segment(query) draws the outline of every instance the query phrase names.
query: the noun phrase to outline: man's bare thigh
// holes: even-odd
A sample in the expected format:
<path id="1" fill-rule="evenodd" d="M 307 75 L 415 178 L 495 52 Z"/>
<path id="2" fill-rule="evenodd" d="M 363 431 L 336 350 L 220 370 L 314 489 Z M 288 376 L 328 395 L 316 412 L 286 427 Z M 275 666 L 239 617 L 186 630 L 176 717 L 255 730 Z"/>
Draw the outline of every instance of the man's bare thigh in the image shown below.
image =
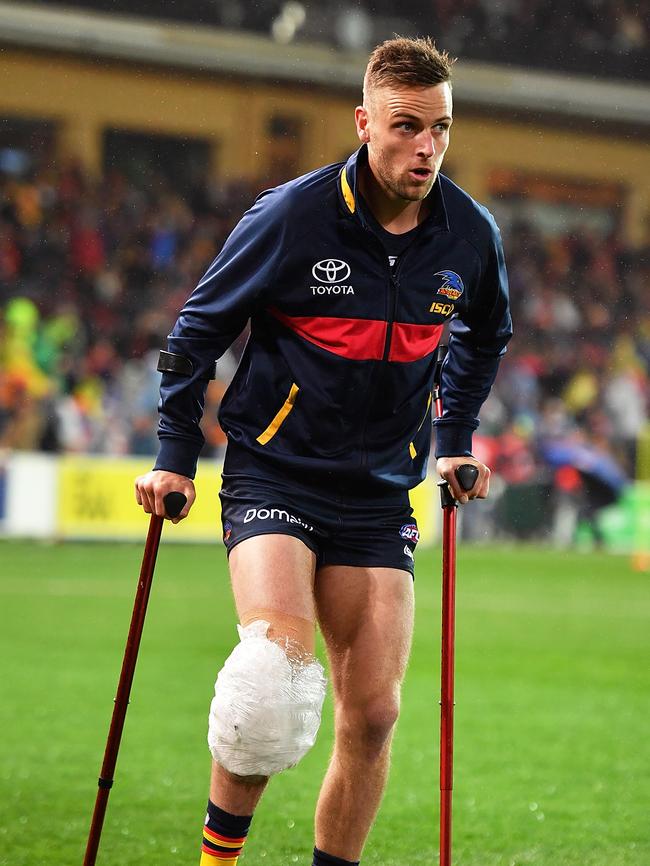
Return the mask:
<path id="1" fill-rule="evenodd" d="M 296 537 L 282 534 L 265 534 L 247 538 L 235 546 L 230 553 L 229 564 L 233 594 L 240 622 L 246 624 L 256 619 L 265 619 L 271 623 L 270 638 L 277 634 L 287 634 L 300 642 L 312 653 L 314 648 L 314 630 L 316 618 L 313 589 L 316 561 L 315 553 Z"/>
<path id="2" fill-rule="evenodd" d="M 377 567 L 325 566 L 316 575 L 315 594 L 319 623 L 327 646 L 334 689 L 339 696 L 344 697 L 345 693 L 354 691 L 359 696 L 394 686 L 398 687 L 404 675 L 410 651 L 413 626 L 414 600 L 412 579 L 410 573 L 398 569 Z"/>

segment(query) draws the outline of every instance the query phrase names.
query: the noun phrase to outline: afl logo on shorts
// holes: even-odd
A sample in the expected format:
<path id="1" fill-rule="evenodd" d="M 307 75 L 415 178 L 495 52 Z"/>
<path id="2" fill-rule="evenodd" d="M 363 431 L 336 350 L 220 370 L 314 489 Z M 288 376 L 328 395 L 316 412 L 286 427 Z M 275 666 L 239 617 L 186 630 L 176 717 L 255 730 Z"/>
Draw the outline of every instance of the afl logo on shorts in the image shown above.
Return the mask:
<path id="1" fill-rule="evenodd" d="M 223 537 L 224 541 L 228 541 L 231 535 L 232 531 L 232 524 L 229 520 L 224 523 L 224 532 Z"/>
<path id="2" fill-rule="evenodd" d="M 345 261 L 334 259 L 328 259 L 317 262 L 312 268 L 313 277 L 320 283 L 342 283 L 350 276 L 351 270 L 349 265 Z"/>
<path id="3" fill-rule="evenodd" d="M 403 525 L 399 531 L 399 535 L 406 540 L 411 541 L 417 544 L 419 540 L 419 532 L 417 526 L 414 524 L 407 524 Z"/>

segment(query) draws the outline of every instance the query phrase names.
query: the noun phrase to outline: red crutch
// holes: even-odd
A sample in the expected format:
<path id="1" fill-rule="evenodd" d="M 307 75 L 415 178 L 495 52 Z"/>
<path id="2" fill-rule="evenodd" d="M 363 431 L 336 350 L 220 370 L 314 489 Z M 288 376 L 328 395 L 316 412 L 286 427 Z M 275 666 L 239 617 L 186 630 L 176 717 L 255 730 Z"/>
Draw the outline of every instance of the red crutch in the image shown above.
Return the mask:
<path id="1" fill-rule="evenodd" d="M 127 641 L 122 665 L 104 757 L 98 782 L 98 790 L 87 843 L 83 866 L 94 866 L 98 849 L 110 790 L 113 784 L 113 777 L 124 724 L 137 657 L 163 524 L 164 518 L 152 515 L 150 521 Z M 171 492 L 163 498 L 168 517 L 177 517 L 186 503 L 186 496 L 177 492 Z"/>
<path id="2" fill-rule="evenodd" d="M 441 679 L 440 768 L 440 866 L 451 866 L 453 762 L 454 679 L 455 619 L 456 539 L 457 504 L 446 481 L 439 482 L 443 519 L 442 546 L 442 622 Z M 437 417 L 442 417 L 442 404 L 440 388 L 442 366 L 447 350 L 447 346 L 440 346 L 437 353 L 433 395 Z M 473 487 L 478 476 L 478 470 L 473 464 L 463 464 L 456 469 L 456 476 L 462 488 L 467 491 Z"/>

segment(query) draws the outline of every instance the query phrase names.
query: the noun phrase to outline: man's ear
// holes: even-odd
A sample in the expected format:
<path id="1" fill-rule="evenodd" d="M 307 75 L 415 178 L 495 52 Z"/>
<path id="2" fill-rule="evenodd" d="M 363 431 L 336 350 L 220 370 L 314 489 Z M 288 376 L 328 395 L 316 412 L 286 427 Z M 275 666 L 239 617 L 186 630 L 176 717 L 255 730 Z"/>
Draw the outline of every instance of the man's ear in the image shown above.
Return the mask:
<path id="1" fill-rule="evenodd" d="M 358 137 L 362 143 L 367 143 L 370 139 L 370 135 L 368 127 L 369 118 L 366 108 L 362 106 L 358 106 L 355 110 L 355 123 Z"/>

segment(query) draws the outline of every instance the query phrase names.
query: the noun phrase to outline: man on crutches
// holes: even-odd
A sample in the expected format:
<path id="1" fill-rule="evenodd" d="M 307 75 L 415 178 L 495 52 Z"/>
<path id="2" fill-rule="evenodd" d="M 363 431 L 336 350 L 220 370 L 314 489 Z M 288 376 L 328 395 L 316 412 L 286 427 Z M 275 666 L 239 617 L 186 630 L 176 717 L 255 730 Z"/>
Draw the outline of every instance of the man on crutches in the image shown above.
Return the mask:
<path id="1" fill-rule="evenodd" d="M 221 494 L 223 531 L 238 617 L 240 641 L 218 675 L 207 727 L 213 770 L 201 848 L 201 866 L 236 865 L 257 804 L 271 776 L 299 762 L 316 738 L 325 688 L 323 672 L 314 655 L 316 621 L 326 642 L 335 708 L 335 746 L 317 804 L 312 866 L 356 866 L 377 812 L 388 776 L 391 742 L 412 635 L 414 553 L 419 535 L 407 494 L 427 473 L 435 353 L 444 327 L 451 319 L 449 352 L 442 371 L 443 416 L 437 420 L 437 469 L 458 502 L 487 496 L 490 470 L 471 456 L 472 434 L 511 333 L 506 274 L 499 231 L 490 213 L 440 172 L 452 125 L 451 58 L 428 39 L 397 38 L 375 48 L 365 73 L 363 104 L 355 109 L 355 126 L 361 146 L 345 163 L 330 165 L 260 195 L 232 233 L 181 312 L 161 357 L 160 450 L 154 470 L 136 481 L 136 498 L 148 514 L 164 515 L 163 497 L 172 490 L 186 495 L 183 520 L 194 502 L 193 478 L 203 439 L 199 426 L 206 386 L 217 360 L 250 321 L 250 336 L 241 363 L 221 405 L 220 422 L 228 438 Z M 465 490 L 456 471 L 465 464 L 474 466 L 478 480 Z"/>

